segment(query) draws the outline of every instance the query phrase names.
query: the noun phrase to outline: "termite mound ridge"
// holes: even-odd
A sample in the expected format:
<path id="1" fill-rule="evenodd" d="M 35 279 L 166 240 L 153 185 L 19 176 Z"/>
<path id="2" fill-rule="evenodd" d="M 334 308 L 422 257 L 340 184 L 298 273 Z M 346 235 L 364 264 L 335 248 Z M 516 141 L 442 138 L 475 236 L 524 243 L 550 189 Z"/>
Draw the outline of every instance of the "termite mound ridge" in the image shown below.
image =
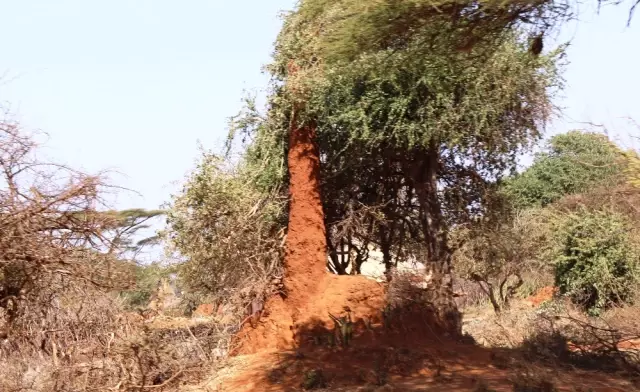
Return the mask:
<path id="1" fill-rule="evenodd" d="M 325 274 L 318 284 L 316 294 L 312 297 L 300 308 L 297 301 L 292 303 L 286 298 L 275 296 L 268 298 L 265 303 L 265 311 L 255 328 L 245 322 L 237 337 L 238 348 L 235 354 L 251 354 L 265 351 L 293 349 L 303 343 L 306 338 L 305 333 L 313 327 L 323 328 L 327 330 L 333 328 L 333 322 L 329 316 L 329 312 L 338 317 L 345 314 L 344 306 L 351 310 L 351 314 L 354 324 L 361 326 L 367 323 L 380 323 L 385 302 L 385 288 L 383 284 L 361 276 L 341 276 Z"/>

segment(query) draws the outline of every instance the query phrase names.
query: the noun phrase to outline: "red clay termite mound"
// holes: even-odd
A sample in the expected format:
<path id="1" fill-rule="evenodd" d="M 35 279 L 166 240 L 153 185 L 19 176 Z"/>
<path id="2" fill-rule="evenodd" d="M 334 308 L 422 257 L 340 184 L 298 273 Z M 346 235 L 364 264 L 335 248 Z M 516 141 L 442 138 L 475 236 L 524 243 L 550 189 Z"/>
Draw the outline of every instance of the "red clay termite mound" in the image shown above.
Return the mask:
<path id="1" fill-rule="evenodd" d="M 320 171 L 320 162 L 319 151 L 315 141 L 315 135 L 316 129 L 314 123 L 297 126 L 295 116 L 290 131 L 288 162 L 290 181 L 289 189 L 290 193 L 289 216 L 288 228 L 285 249 L 285 269 L 286 273 L 284 281 L 287 297 L 286 303 L 292 308 L 294 321 L 299 311 L 316 292 L 318 286 L 325 274 L 326 256 L 326 238 L 319 177 Z"/>
<path id="2" fill-rule="evenodd" d="M 334 324 L 328 313 L 338 316 L 343 315 L 345 305 L 350 309 L 353 322 L 357 325 L 372 324 L 380 324 L 382 320 L 382 311 L 385 301 L 385 288 L 382 284 L 364 277 L 347 275 L 339 276 L 323 272 L 316 284 L 316 296 L 306 296 L 307 302 L 297 310 L 298 317 L 294 320 L 289 299 L 283 299 L 278 296 L 273 296 L 268 299 L 265 305 L 265 312 L 254 329 L 249 323 L 245 323 L 237 337 L 239 346 L 235 354 L 250 354 L 267 351 L 278 350 L 287 350 L 297 347 L 304 346 L 314 333 L 314 329 L 331 330 Z"/>

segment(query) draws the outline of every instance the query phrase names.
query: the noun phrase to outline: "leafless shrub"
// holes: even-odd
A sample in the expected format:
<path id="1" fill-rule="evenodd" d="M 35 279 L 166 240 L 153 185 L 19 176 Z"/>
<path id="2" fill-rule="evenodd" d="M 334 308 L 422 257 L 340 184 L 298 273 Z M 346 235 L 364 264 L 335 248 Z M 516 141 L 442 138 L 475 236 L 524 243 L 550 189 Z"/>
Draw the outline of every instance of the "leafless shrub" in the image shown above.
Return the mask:
<path id="1" fill-rule="evenodd" d="M 39 162 L 35 157 L 35 142 L 21 132 L 17 124 L 0 121 L 0 167 L 2 187 L 0 191 L 0 293 L 0 307 L 3 311 L 4 335 L 9 335 L 12 327 L 42 310 L 56 305 L 58 294 L 72 287 L 87 284 L 104 290 L 127 288 L 132 282 L 126 264 L 118 260 L 118 250 L 109 237 L 108 229 L 112 226 L 111 218 L 97 210 L 105 204 L 101 197 L 106 188 L 102 176 L 89 176 L 62 166 Z"/>
<path id="2" fill-rule="evenodd" d="M 177 325 L 165 330 L 150 327 L 137 317 L 129 317 L 115 293 L 133 284 L 132 264 L 126 259 L 128 248 L 121 229 L 121 218 L 107 209 L 103 197 L 108 189 L 103 175 L 90 176 L 60 165 L 44 163 L 36 158 L 36 142 L 13 122 L 0 120 L 0 369 L 0 391 L 15 391 L 90 391 L 94 390 L 137 391 L 152 386 L 157 390 L 166 390 L 185 378 L 197 376 L 197 369 L 229 350 L 229 331 L 208 326 L 193 328 Z"/>
<path id="3" fill-rule="evenodd" d="M 476 282 L 458 277 L 455 277 L 453 281 L 453 291 L 459 295 L 456 298 L 456 303 L 459 308 L 463 309 L 482 304 L 487 302 L 486 294 Z"/>
<path id="4" fill-rule="evenodd" d="M 533 323 L 537 316 L 534 309 L 530 308 L 515 308 L 497 315 L 495 314 L 480 314 L 479 317 L 467 318 L 464 327 L 464 331 L 472 336 L 479 344 L 490 347 L 514 348 L 519 346 L 524 340 L 528 336 L 534 333 L 535 328 Z"/>
<path id="5" fill-rule="evenodd" d="M 543 264 L 538 262 L 537 258 L 540 250 L 540 244 L 546 233 L 543 215 L 536 211 L 518 212 L 511 220 L 503 218 L 481 220 L 472 225 L 458 229 L 452 233 L 453 242 L 459 243 L 453 256 L 456 271 L 465 279 L 475 282 L 491 303 L 495 312 L 499 313 L 508 308 L 520 289 L 525 283 L 524 277 L 533 268 L 544 269 Z"/>
<path id="6" fill-rule="evenodd" d="M 566 306 L 564 309 L 547 312 L 541 312 L 532 327 L 533 333 L 524 340 L 521 347 L 531 360 L 538 360 L 553 361 L 560 365 L 569 365 L 583 368 L 614 372 L 623 371 L 637 377 L 640 373 L 640 329 L 636 323 L 630 324 L 620 323 L 614 325 L 605 317 L 589 317 Z"/>

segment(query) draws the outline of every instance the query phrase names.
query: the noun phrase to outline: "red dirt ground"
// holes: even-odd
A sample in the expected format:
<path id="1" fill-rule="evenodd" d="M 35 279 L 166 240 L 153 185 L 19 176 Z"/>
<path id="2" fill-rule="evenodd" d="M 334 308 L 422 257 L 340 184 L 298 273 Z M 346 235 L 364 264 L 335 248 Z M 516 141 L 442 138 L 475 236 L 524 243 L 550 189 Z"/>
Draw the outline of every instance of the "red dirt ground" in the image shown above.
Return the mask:
<path id="1" fill-rule="evenodd" d="M 288 302 L 279 297 L 270 298 L 265 307 L 268 311 L 255 329 L 247 324 L 238 336 L 241 344 L 240 349 L 231 360 L 225 374 L 211 381 L 204 390 L 243 392 L 255 391 L 259 392 L 300 391 L 302 381 L 312 370 L 321 369 L 326 381 L 325 391 L 478 391 L 482 383 L 493 391 L 513 391 L 513 381 L 520 379 L 528 372 L 537 378 L 551 381 L 559 391 L 630 391 L 638 389 L 628 381 L 615 376 L 597 372 L 587 372 L 549 366 L 535 365 L 521 357 L 521 353 L 504 349 L 489 349 L 448 339 L 434 333 L 426 319 L 418 317 L 411 323 L 384 328 L 381 322 L 381 310 L 384 304 L 384 285 L 360 276 L 339 276 L 324 274 L 317 285 L 317 297 L 309 299 L 299 313 L 300 317 L 294 323 Z M 325 336 L 333 326 L 327 313 L 342 314 L 345 305 L 351 309 L 356 325 L 356 336 L 349 348 L 331 347 L 314 337 Z"/>
<path id="2" fill-rule="evenodd" d="M 379 344 L 363 344 L 355 342 L 354 347 L 346 350 L 315 349 L 311 350 L 269 352 L 233 358 L 230 366 L 235 372 L 229 376 L 218 380 L 217 391 L 247 392 L 251 391 L 262 392 L 300 391 L 304 375 L 315 369 L 321 369 L 326 380 L 325 391 L 474 391 L 482 382 L 493 391 L 513 391 L 513 381 L 522 378 L 528 371 L 539 378 L 553 382 L 559 391 L 629 391 L 636 390 L 628 381 L 608 377 L 604 374 L 575 371 L 560 371 L 524 363 L 509 363 L 509 353 L 482 349 L 454 342 L 429 344 L 412 342 L 385 347 Z M 381 378 L 386 382 L 385 386 L 375 386 L 381 384 Z"/>
<path id="3" fill-rule="evenodd" d="M 542 303 L 551 300 L 557 292 L 558 289 L 552 286 L 548 286 L 541 289 L 534 295 L 527 298 L 524 302 L 531 304 L 532 307 L 538 307 Z"/>

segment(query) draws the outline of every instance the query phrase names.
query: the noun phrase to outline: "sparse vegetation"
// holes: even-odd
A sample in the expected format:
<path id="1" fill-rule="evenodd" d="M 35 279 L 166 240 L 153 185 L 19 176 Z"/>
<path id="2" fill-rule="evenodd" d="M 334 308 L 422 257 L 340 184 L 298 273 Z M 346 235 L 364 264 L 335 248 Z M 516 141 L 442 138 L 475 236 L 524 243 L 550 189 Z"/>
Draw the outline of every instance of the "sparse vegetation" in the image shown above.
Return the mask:
<path id="1" fill-rule="evenodd" d="M 246 366 L 259 361 L 265 379 L 238 381 L 229 388 L 259 388 L 262 380 L 271 387 L 309 390 L 366 384 L 360 390 L 393 390 L 396 381 L 407 391 L 422 382 L 487 390 L 500 382 L 518 392 L 550 392 L 579 378 L 575 368 L 624 384 L 620 376 L 640 379 L 640 269 L 639 156 L 620 147 L 603 134 L 578 130 L 554 136 L 540 146 L 544 129 L 557 111 L 553 98 L 562 90 L 565 44 L 550 49 L 542 37 L 570 17 L 569 3 L 562 1 L 463 2 L 444 0 L 304 0 L 286 15 L 267 70 L 272 79 L 264 113 L 250 97 L 239 115 L 232 118 L 224 151 L 202 151 L 196 166 L 162 210 L 113 209 L 103 200 L 110 183 L 105 173 L 93 175 L 37 159 L 35 139 L 10 120 L 0 120 L 0 388 L 12 392 L 167 391 L 208 391 L 213 372 L 233 353 L 248 354 Z M 162 244 L 172 259 L 141 263 L 137 256 L 145 246 Z M 359 276 L 377 251 L 387 279 L 375 281 Z M 529 167 L 517 174 L 517 159 L 537 146 L 543 147 Z M 166 228 L 147 238 L 138 238 L 154 218 L 166 217 Z M 497 374 L 488 382 L 476 376 L 487 369 Z M 275 366 L 265 353 L 277 351 Z M 160 299 L 162 287 L 174 301 Z M 424 268 L 400 271 L 402 265 Z"/>

